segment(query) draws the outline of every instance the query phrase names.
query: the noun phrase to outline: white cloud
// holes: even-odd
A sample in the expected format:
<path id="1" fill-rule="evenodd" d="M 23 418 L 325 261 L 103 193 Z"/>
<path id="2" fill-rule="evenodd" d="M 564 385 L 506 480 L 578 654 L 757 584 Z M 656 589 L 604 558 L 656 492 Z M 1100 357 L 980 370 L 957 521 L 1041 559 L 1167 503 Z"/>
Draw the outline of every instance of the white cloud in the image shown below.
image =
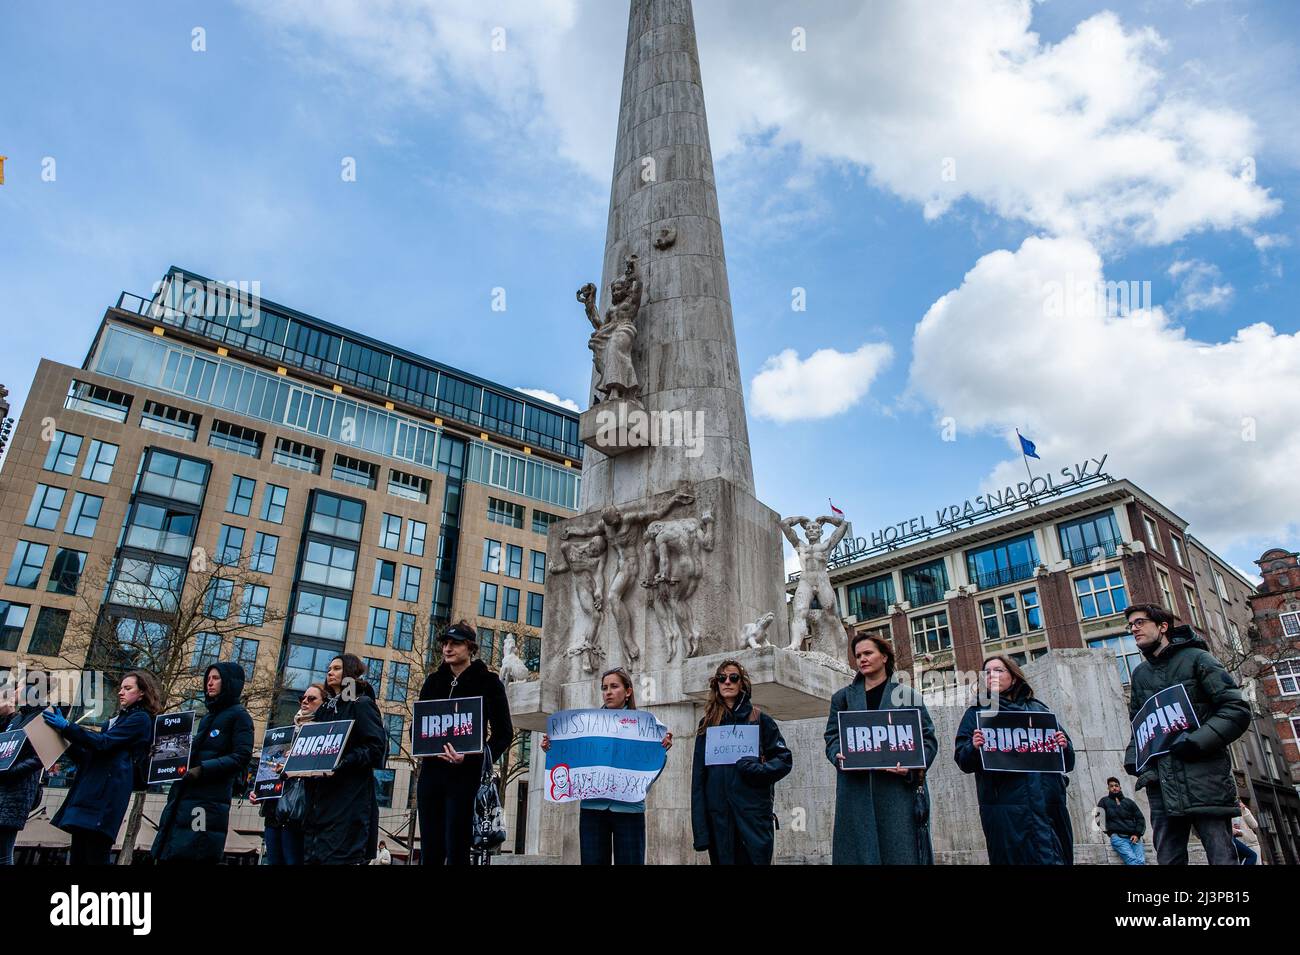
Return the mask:
<path id="1" fill-rule="evenodd" d="M 1217 266 L 1197 259 L 1187 260 L 1180 259 L 1174 262 L 1167 271 L 1168 275 L 1178 282 L 1177 297 L 1171 305 L 1171 312 L 1175 314 L 1203 310 L 1223 309 L 1231 302 L 1235 290 L 1231 284 L 1221 282 L 1222 274 Z"/>
<path id="2" fill-rule="evenodd" d="M 552 392 L 541 389 L 531 388 L 522 388 L 516 387 L 516 391 L 561 407 L 576 413 L 582 411 L 577 403 L 571 399 L 563 398 Z"/>
<path id="3" fill-rule="evenodd" d="M 768 358 L 751 382 L 750 405 L 756 415 L 780 422 L 828 418 L 848 410 L 866 395 L 874 379 L 892 360 L 893 350 L 887 343 L 866 343 L 851 354 L 820 348 L 803 361 L 792 348 Z"/>
<path id="4" fill-rule="evenodd" d="M 1028 238 L 1016 252 L 1001 250 L 981 257 L 959 286 L 935 301 L 915 329 L 909 389 L 933 402 L 939 415 L 953 415 L 961 429 L 1003 431 L 1012 447 L 1015 427 L 1034 438 L 1045 466 L 1056 467 L 1108 453 L 1107 471 L 1133 480 L 1191 522 L 1197 535 L 1219 547 L 1249 538 L 1284 535 L 1300 514 L 1300 486 L 1294 479 L 1294 462 L 1300 455 L 1300 433 L 1288 418 L 1300 392 L 1300 334 L 1281 334 L 1263 322 L 1241 329 L 1227 342 L 1193 340 L 1158 307 L 1117 317 L 1085 310 L 1060 316 L 1044 309 L 1044 286 L 1071 276 L 1076 282 L 1104 282 L 1101 259 L 1093 245 L 1081 239 Z M 996 486 L 1021 480 L 1023 465 L 1017 454 L 995 467 L 989 479 Z"/>

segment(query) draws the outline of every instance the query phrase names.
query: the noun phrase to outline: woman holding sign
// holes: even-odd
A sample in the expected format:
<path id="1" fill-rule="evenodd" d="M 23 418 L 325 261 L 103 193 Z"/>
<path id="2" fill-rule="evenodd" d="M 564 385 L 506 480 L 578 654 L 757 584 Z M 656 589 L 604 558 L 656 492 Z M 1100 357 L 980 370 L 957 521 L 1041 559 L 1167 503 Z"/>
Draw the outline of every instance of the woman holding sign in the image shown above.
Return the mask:
<path id="1" fill-rule="evenodd" d="M 264 823 L 264 839 L 266 847 L 266 865 L 302 865 L 304 856 L 303 815 L 305 808 L 304 779 L 297 777 L 286 778 L 281 774 L 284 786 L 280 798 L 263 801 L 261 812 Z M 328 693 L 323 683 L 313 683 L 306 688 L 300 700 L 300 709 L 292 719 L 297 728 L 312 720 L 316 711 L 323 703 Z M 255 796 L 250 796 L 250 801 L 257 802 Z"/>
<path id="2" fill-rule="evenodd" d="M 17 836 L 25 826 L 30 813 L 39 800 L 41 775 L 43 768 L 40 757 L 29 743 L 21 735 L 8 744 L 16 748 L 16 755 L 11 752 L 9 768 L 0 769 L 0 866 L 13 866 L 13 852 Z M 0 733 L 18 733 L 31 720 L 37 718 L 41 708 L 33 705 L 18 706 L 16 692 L 11 690 L 9 695 L 0 696 Z"/>
<path id="3" fill-rule="evenodd" d="M 645 801 L 629 802 L 594 798 L 580 800 L 580 849 L 582 865 L 609 865 L 612 856 L 613 865 L 645 865 Z M 622 667 L 605 671 L 601 678 L 603 709 L 636 709 L 632 678 Z M 662 740 L 663 749 L 668 750 L 672 744 L 672 733 L 666 733 Z M 541 745 L 544 752 L 550 749 L 550 738 L 543 733 Z"/>
<path id="4" fill-rule="evenodd" d="M 774 719 L 751 704 L 752 684 L 742 664 L 728 659 L 720 664 L 711 679 L 705 713 L 699 724 L 694 750 L 691 808 L 695 851 L 708 851 L 711 865 L 749 864 L 770 866 L 774 849 L 774 784 L 790 773 L 793 758 Z M 753 753 L 730 759 L 725 751 L 747 746 L 749 737 L 757 737 Z M 723 745 L 718 741 L 725 734 L 737 742 Z M 756 732 L 734 732 L 751 726 Z M 706 752 L 712 742 L 713 756 Z"/>
<path id="5" fill-rule="evenodd" d="M 1063 758 L 1064 772 L 997 770 L 986 770 L 981 750 L 994 750 L 988 733 L 979 728 L 980 711 L 997 713 L 1050 712 L 1048 707 L 1036 698 L 1020 667 L 1006 655 L 994 655 L 985 662 L 983 671 L 988 692 L 996 695 L 996 711 L 974 704 L 963 715 L 956 739 L 955 759 L 962 772 L 976 774 L 978 800 L 990 865 L 1073 865 L 1072 829 L 1066 801 L 1067 775 L 1074 767 L 1075 758 L 1069 738 L 1060 728 L 1050 737 Z"/>
<path id="6" fill-rule="evenodd" d="M 851 649 L 858 671 L 852 683 L 834 694 L 824 735 L 827 757 L 837 769 L 835 819 L 832 848 L 833 864 L 909 865 L 932 864 L 933 859 L 928 827 L 929 799 L 924 770 L 903 768 L 898 760 L 893 767 L 877 769 L 846 769 L 844 755 L 848 750 L 840 738 L 840 713 L 889 710 L 919 710 L 921 746 L 927 770 L 937 756 L 938 743 L 930 717 L 919 692 L 893 681 L 894 652 L 885 640 L 865 634 L 853 635 Z"/>
<path id="7" fill-rule="evenodd" d="M 304 823 L 304 860 L 306 864 L 358 865 L 369 863 L 369 843 L 373 819 L 378 811 L 374 770 L 382 767 L 387 741 L 372 687 L 364 680 L 365 664 L 355 655 L 346 653 L 332 659 L 327 671 L 326 684 L 328 698 L 315 712 L 313 722 L 353 721 L 346 741 L 333 770 L 325 775 L 304 779 L 308 799 Z"/>
<path id="8" fill-rule="evenodd" d="M 118 691 L 119 712 L 103 732 L 93 733 L 69 721 L 56 710 L 45 710 L 41 717 L 71 744 L 69 755 L 76 761 L 77 771 L 67 796 L 52 820 L 52 825 L 71 834 L 69 862 L 74 865 L 107 865 L 113 842 L 120 828 L 134 785 L 136 762 L 147 758 L 152 743 L 154 719 L 162 709 L 160 689 L 153 675 L 141 670 L 132 670 L 121 679 Z"/>

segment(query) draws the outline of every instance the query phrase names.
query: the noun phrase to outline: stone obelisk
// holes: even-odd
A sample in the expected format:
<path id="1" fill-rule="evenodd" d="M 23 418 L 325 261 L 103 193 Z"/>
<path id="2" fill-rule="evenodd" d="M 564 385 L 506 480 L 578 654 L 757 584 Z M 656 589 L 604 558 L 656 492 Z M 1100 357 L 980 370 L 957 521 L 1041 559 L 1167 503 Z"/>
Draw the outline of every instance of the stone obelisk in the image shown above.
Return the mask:
<path id="1" fill-rule="evenodd" d="M 723 657 L 739 657 L 753 673 L 756 701 L 778 719 L 825 718 L 826 700 L 841 675 L 781 649 L 789 640 L 778 515 L 756 500 L 691 0 L 631 0 L 601 287 L 587 285 L 577 294 L 592 328 L 592 403 L 579 426 L 585 445 L 581 514 L 550 528 L 541 680 L 510 686 L 511 707 L 519 726 L 543 731 L 547 714 L 563 709 L 599 706 L 598 680 L 604 670 L 621 665 L 633 675 L 638 707 L 652 710 L 678 739 L 647 801 L 647 862 L 700 862 L 691 845 L 690 784 L 693 738 L 710 676 Z M 535 751 L 529 793 L 529 852 L 577 862 L 577 806 L 544 802 L 545 759 Z M 772 613 L 762 650 L 745 648 L 742 629 Z"/>

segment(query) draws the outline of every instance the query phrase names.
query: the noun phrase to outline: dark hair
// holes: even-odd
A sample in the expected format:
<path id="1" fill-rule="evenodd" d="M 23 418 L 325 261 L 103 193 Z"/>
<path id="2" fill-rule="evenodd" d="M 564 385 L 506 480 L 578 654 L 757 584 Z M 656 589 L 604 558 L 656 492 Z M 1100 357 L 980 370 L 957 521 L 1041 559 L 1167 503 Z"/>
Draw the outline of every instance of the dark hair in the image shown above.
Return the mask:
<path id="1" fill-rule="evenodd" d="M 439 643 L 443 643 L 450 639 L 463 638 L 463 642 L 468 644 L 470 651 L 471 657 L 477 657 L 479 650 L 477 639 L 477 631 L 468 621 L 462 618 L 446 628 L 439 639 Z M 449 636 L 455 632 L 456 637 Z"/>
<path id="2" fill-rule="evenodd" d="M 709 681 L 709 692 L 704 714 L 699 723 L 699 730 L 719 725 L 727 708 L 719 691 L 719 678 L 726 669 L 733 667 L 738 670 L 741 678 L 740 687 L 744 697 L 752 697 L 752 683 L 744 666 L 738 660 L 728 659 L 719 663 Z"/>
<path id="3" fill-rule="evenodd" d="M 981 669 L 994 660 L 998 660 L 1004 664 L 1011 676 L 1013 681 L 1005 695 L 1008 699 L 1015 701 L 1034 699 L 1032 687 L 1028 682 L 1020 666 L 1006 654 L 994 654 L 985 659 Z"/>
<path id="4" fill-rule="evenodd" d="M 357 685 L 365 684 L 364 677 L 366 670 L 366 664 L 357 655 L 350 653 L 337 654 L 333 659 L 341 660 L 342 666 L 342 681 L 336 693 L 327 693 L 327 698 L 341 693 L 348 679 L 353 680 Z M 328 681 L 326 687 L 328 692 Z"/>
<path id="5" fill-rule="evenodd" d="M 1108 785 L 1113 782 L 1117 785 L 1120 785 L 1120 782 L 1117 777 L 1111 776 L 1113 777 L 1109 777 L 1106 781 Z"/>
<path id="6" fill-rule="evenodd" d="M 155 677 L 148 671 L 137 669 L 126 672 L 119 683 L 128 678 L 134 678 L 141 693 L 141 699 L 138 705 L 142 706 L 151 717 L 157 716 L 163 709 L 161 690 Z"/>
<path id="7" fill-rule="evenodd" d="M 868 632 L 862 632 L 852 637 L 850 648 L 850 656 L 855 658 L 857 645 L 868 640 L 874 643 L 879 652 L 886 658 L 885 669 L 887 679 L 892 677 L 895 671 L 895 655 L 891 645 L 885 640 L 879 636 Z"/>
<path id="8" fill-rule="evenodd" d="M 1176 615 L 1159 605 L 1148 603 L 1130 605 L 1124 612 L 1126 620 L 1138 613 L 1144 614 L 1154 623 L 1158 626 L 1162 624 L 1168 624 L 1171 629 L 1176 625 L 1179 619 Z"/>

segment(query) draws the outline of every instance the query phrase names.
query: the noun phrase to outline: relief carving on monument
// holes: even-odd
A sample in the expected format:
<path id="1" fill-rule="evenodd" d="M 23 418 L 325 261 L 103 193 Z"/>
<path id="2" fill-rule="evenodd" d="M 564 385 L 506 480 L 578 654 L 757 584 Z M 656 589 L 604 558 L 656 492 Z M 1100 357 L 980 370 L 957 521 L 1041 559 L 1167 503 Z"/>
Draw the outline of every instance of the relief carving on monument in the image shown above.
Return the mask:
<path id="1" fill-rule="evenodd" d="M 605 535 L 599 533 L 587 540 L 568 540 L 568 534 L 562 529 L 559 548 L 561 559 L 554 562 L 549 571 L 550 576 L 570 574 L 574 593 L 572 625 L 573 639 L 566 651 L 566 656 L 579 656 L 584 673 L 594 673 L 605 653 L 596 641 L 604 611 L 604 571 L 607 548 Z"/>
<path id="2" fill-rule="evenodd" d="M 828 613 L 832 615 L 836 614 L 836 597 L 829 577 L 828 558 L 849 528 L 842 516 L 820 516 L 814 521 L 802 516 L 787 517 L 780 522 L 781 531 L 793 546 L 800 562 L 801 574 L 792 603 L 791 642 L 788 649 L 800 651 L 809 649 L 814 622 Z M 835 528 L 828 540 L 822 541 L 823 526 L 829 524 Z M 803 528 L 806 540 L 800 540 L 794 530 L 796 526 Z M 821 611 L 816 611 L 811 608 L 813 596 L 817 598 Z"/>
<path id="3" fill-rule="evenodd" d="M 684 648 L 686 658 L 696 656 L 701 636 L 696 627 L 690 604 L 700 582 L 705 566 L 705 553 L 714 550 L 715 519 L 708 511 L 700 517 L 686 517 L 651 522 L 645 529 L 643 548 L 646 570 L 641 586 L 647 588 L 647 604 L 651 606 L 668 647 L 667 661 L 672 662 L 680 645 Z"/>

